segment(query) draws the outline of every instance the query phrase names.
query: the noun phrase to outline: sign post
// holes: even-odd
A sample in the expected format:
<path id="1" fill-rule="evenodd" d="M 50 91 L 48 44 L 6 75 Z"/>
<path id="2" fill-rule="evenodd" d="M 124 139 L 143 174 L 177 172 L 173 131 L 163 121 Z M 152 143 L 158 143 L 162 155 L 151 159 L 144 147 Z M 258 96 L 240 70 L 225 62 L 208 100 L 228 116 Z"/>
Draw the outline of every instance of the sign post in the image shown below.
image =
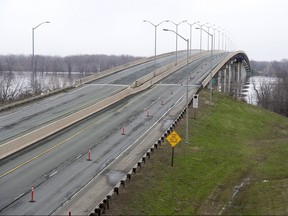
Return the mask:
<path id="1" fill-rule="evenodd" d="M 172 156 L 171 165 L 173 168 L 174 162 L 174 147 L 182 140 L 180 136 L 175 132 L 177 131 L 172 131 L 170 135 L 169 136 L 168 135 L 166 139 L 172 147 Z"/>
<path id="2" fill-rule="evenodd" d="M 174 147 L 172 147 L 172 154 L 171 165 L 173 168 L 174 162 Z"/>
<path id="3" fill-rule="evenodd" d="M 196 119 L 196 110 L 198 107 L 198 94 L 194 94 L 193 99 L 193 105 L 194 115 L 194 119 Z"/>

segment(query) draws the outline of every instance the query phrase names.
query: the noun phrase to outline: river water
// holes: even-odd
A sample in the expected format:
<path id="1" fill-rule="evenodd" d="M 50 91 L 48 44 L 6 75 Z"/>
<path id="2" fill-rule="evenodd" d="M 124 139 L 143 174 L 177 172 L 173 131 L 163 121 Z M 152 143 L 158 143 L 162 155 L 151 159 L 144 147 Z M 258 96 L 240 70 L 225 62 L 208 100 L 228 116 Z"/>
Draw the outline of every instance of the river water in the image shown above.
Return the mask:
<path id="1" fill-rule="evenodd" d="M 50 91 L 54 89 L 66 87 L 73 85 L 74 81 L 84 76 L 80 73 L 71 73 L 71 78 L 68 77 L 68 73 L 62 72 L 55 73 L 51 72 L 45 73 L 37 73 L 37 76 L 35 80 L 41 85 L 41 87 L 45 92 Z M 10 83 L 9 81 L 9 87 L 7 84 L 7 78 L 8 72 L 4 72 L 0 74 L 0 90 L 2 91 L 8 89 L 8 92 L 13 92 L 15 89 L 19 89 L 24 92 L 26 91 L 30 91 L 32 90 L 31 79 L 32 81 L 32 76 L 31 72 L 13 72 L 12 71 L 13 77 Z M 4 77 L 4 73 L 6 77 L 5 79 Z"/>
<path id="2" fill-rule="evenodd" d="M 249 78 L 243 87 L 242 91 L 242 95 L 245 101 L 250 104 L 257 105 L 257 97 L 256 93 L 254 89 L 254 85 L 257 90 L 260 91 L 260 87 L 261 83 L 269 83 L 277 81 L 277 78 L 272 77 L 260 76 L 254 76 Z"/>

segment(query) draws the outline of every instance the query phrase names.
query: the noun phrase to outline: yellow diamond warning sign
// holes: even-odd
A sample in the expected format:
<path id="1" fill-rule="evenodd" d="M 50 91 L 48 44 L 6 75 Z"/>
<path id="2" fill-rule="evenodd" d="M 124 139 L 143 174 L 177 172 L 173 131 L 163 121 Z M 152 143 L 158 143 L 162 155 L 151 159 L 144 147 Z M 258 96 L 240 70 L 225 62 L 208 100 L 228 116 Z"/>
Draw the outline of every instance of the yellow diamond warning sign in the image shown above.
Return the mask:
<path id="1" fill-rule="evenodd" d="M 171 132 L 171 133 L 166 139 L 170 144 L 173 148 L 175 146 L 181 141 L 181 137 L 174 131 Z"/>

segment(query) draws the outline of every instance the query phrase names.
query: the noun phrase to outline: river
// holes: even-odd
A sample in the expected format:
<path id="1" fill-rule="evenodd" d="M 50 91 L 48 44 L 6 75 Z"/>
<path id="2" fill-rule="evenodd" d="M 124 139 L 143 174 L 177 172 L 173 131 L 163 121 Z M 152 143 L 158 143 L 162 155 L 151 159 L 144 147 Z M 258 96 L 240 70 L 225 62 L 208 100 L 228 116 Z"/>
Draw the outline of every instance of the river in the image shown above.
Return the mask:
<path id="1" fill-rule="evenodd" d="M 260 76 L 253 76 L 248 79 L 243 88 L 242 93 L 243 97 L 247 103 L 251 104 L 256 105 L 258 104 L 257 100 L 257 96 L 255 91 L 254 89 L 254 85 L 259 92 L 261 83 L 269 83 L 277 81 L 277 78 L 272 77 Z"/>

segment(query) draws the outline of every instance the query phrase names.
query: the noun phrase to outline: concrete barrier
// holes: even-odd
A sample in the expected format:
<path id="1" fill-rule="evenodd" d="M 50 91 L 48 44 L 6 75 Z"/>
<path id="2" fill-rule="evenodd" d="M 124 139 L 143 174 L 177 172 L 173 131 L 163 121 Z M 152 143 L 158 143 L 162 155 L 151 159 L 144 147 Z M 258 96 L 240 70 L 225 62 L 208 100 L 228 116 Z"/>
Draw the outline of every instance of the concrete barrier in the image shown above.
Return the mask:
<path id="1" fill-rule="evenodd" d="M 26 103 L 32 102 L 36 100 L 42 99 L 43 98 L 48 97 L 52 95 L 57 94 L 62 92 L 67 91 L 75 87 L 71 86 L 68 86 L 70 87 L 67 87 L 55 90 L 45 93 L 44 94 L 29 98 L 19 101 L 9 104 L 5 105 L 0 107 L 0 111 L 1 111 L 12 108 L 22 105 Z"/>
<path id="2" fill-rule="evenodd" d="M 76 86 L 82 85 L 83 84 L 88 83 L 106 76 L 119 72 L 144 63 L 151 61 L 152 61 L 155 59 L 154 55 L 150 57 L 141 59 L 131 62 L 121 65 L 120 65 L 104 71 L 98 72 L 97 73 L 90 76 L 85 77 L 78 80 L 76 80 Z M 173 54 L 175 52 L 169 52 L 171 53 L 166 53 L 156 56 L 156 58 L 157 59 Z"/>
<path id="3" fill-rule="evenodd" d="M 187 60 L 188 59 L 184 58 L 180 60 L 179 60 L 176 66 L 175 63 L 176 62 L 171 63 L 156 70 L 136 80 L 131 86 L 131 88 L 136 88 L 140 86 L 146 84 L 146 86 L 149 81 L 151 85 L 158 82 L 169 75 L 175 71 L 180 69 L 186 66 L 187 64 Z M 202 57 L 210 54 L 211 53 L 207 51 L 200 54 L 195 55 L 191 56 L 188 60 L 188 63 L 190 63 Z"/>

